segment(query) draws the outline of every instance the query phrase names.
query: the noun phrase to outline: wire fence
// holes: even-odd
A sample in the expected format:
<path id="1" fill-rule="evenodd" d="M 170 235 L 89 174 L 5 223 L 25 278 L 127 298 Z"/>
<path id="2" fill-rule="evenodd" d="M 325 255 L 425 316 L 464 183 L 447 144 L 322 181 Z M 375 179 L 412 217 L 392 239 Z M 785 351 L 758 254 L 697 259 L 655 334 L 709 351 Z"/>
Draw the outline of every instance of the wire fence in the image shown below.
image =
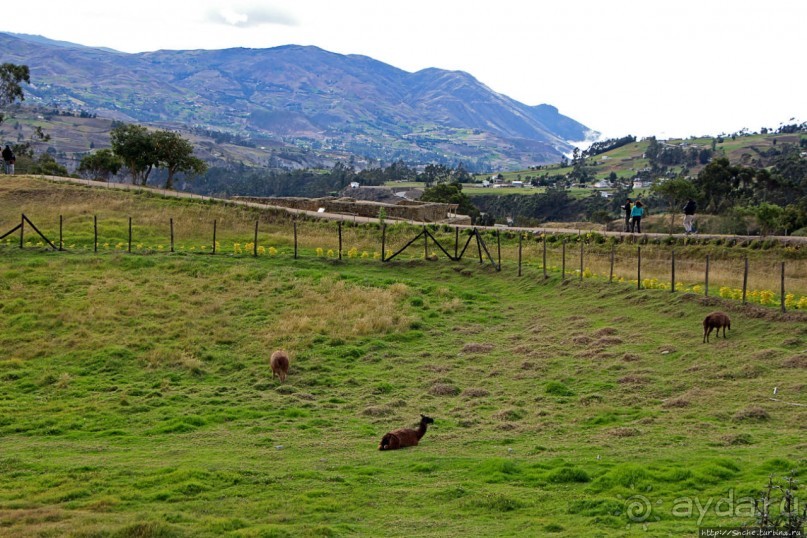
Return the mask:
<path id="1" fill-rule="evenodd" d="M 459 262 L 471 260 L 500 271 L 516 271 L 519 277 L 543 279 L 559 277 L 561 281 L 594 279 L 610 283 L 629 283 L 637 289 L 657 289 L 715 296 L 787 310 L 807 310 L 807 260 L 800 259 L 797 250 L 780 249 L 770 254 L 735 248 L 715 248 L 705 254 L 699 246 L 641 239 L 607 238 L 594 234 L 541 234 L 439 225 L 364 223 L 298 218 L 293 215 L 253 220 L 248 227 L 244 216 L 207 220 L 196 214 L 139 223 L 132 217 L 111 217 L 99 219 L 97 215 L 72 215 L 67 225 L 61 214 L 56 222 L 37 225 L 23 213 L 18 223 L 0 237 L 0 248 L 43 248 L 58 251 L 141 254 L 170 253 L 225 255 L 236 257 L 314 257 L 338 260 L 389 263 L 404 260 L 419 260 Z M 792 255 L 785 260 L 782 253 Z"/>

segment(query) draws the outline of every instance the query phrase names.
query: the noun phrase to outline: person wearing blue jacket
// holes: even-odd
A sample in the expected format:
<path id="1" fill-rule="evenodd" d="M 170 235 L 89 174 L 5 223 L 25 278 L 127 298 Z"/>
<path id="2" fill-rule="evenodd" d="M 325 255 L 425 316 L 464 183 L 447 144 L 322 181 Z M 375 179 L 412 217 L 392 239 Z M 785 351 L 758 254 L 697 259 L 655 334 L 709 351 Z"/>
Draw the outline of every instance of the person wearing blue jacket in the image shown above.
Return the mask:
<path id="1" fill-rule="evenodd" d="M 637 200 L 634 205 L 631 211 L 631 233 L 637 232 L 641 234 L 641 221 L 643 216 L 645 212 L 643 205 L 641 201 Z"/>

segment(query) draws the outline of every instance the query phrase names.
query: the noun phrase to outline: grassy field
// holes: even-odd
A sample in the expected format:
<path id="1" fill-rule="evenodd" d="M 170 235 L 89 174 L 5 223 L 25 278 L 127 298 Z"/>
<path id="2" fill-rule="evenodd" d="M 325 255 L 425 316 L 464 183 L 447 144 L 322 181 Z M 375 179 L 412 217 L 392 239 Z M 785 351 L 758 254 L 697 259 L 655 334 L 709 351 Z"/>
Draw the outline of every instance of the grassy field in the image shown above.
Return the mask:
<path id="1" fill-rule="evenodd" d="M 52 252 L 36 246 L 0 245 L 0 536 L 153 537 L 372 536 L 695 536 L 699 525 L 736 525 L 753 521 L 751 501 L 773 476 L 806 472 L 807 328 L 803 315 L 688 293 L 674 294 L 596 278 L 561 282 L 555 257 L 547 281 L 533 261 L 520 279 L 511 265 L 501 272 L 473 260 L 426 262 L 418 251 L 384 265 L 372 257 L 377 248 L 370 232 L 346 229 L 345 246 L 359 252 L 340 261 L 326 252 L 335 248 L 333 224 L 306 223 L 300 258 L 293 259 L 286 224 L 280 216 L 225 206 L 63 186 L 20 179 L 0 187 L 0 232 L 16 223 L 22 210 L 52 235 L 55 215 L 64 214 L 71 234 L 81 224 L 82 235 L 70 252 Z M 422 412 L 436 419 L 418 448 L 379 453 L 378 441 L 388 429 L 414 425 Z M 134 214 L 143 246 L 130 255 L 111 241 L 96 254 L 89 246 L 93 213 L 101 214 L 105 237 L 126 238 L 127 217 Z M 733 317 L 729 336 L 701 344 L 703 315 L 721 307 Z M 250 241 L 255 218 L 261 222 L 260 243 L 277 247 L 277 255 L 238 255 L 229 243 Z M 292 353 L 291 375 L 283 386 L 271 378 L 267 357 L 280 346 Z M 214 217 L 221 221 L 221 256 L 200 255 Z M 185 223 L 175 253 L 165 252 L 167 216 Z M 389 233 L 396 247 L 412 232 Z M 512 240 L 503 254 L 512 261 Z"/>

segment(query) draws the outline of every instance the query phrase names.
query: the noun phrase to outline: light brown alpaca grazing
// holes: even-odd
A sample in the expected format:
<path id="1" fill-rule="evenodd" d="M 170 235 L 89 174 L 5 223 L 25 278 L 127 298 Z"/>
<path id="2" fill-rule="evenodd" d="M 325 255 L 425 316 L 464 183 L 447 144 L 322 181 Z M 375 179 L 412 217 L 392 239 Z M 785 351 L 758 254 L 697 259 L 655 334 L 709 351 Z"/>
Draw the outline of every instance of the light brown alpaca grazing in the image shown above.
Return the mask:
<path id="1" fill-rule="evenodd" d="M 709 336 L 713 329 L 716 329 L 716 334 L 719 338 L 720 329 L 723 328 L 723 337 L 726 338 L 726 329 L 731 329 L 729 316 L 723 312 L 717 311 L 711 313 L 706 316 L 703 322 L 703 327 L 704 331 L 703 342 L 705 343 L 709 342 Z"/>
<path id="2" fill-rule="evenodd" d="M 274 378 L 275 376 L 279 377 L 281 383 L 284 382 L 288 373 L 290 361 L 287 353 L 282 350 L 277 350 L 271 355 L 270 364 Z"/>
<path id="3" fill-rule="evenodd" d="M 418 429 L 403 428 L 392 431 L 384 435 L 379 446 L 379 450 L 391 450 L 418 445 L 419 440 L 425 435 L 428 424 L 433 424 L 434 420 L 428 416 L 421 415 L 421 420 Z"/>

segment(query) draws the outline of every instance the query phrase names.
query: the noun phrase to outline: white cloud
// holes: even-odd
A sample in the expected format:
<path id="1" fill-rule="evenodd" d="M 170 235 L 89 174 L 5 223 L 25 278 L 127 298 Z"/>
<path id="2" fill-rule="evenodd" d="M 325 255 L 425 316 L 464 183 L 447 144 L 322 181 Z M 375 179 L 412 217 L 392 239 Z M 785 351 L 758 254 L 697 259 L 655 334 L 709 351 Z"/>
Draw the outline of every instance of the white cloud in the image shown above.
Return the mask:
<path id="1" fill-rule="evenodd" d="M 806 0 L 677 0 L 673 2 L 638 0 L 495 0 L 209 0 L 140 0 L 136 3 L 105 0 L 27 0 L 16 5 L 13 16 L 0 19 L 0 31 L 35 34 L 92 46 L 104 46 L 127 52 L 172 49 L 266 48 L 289 44 L 314 45 L 339 54 L 362 54 L 411 72 L 428 67 L 467 71 L 486 86 L 529 105 L 552 104 L 563 114 L 609 136 L 637 135 L 689 136 L 775 126 L 793 116 L 798 121 L 807 121 L 807 102 L 803 95 L 803 38 L 807 9 Z"/>
<path id="2" fill-rule="evenodd" d="M 208 22 L 233 26 L 241 28 L 251 28 L 271 24 L 275 25 L 294 26 L 298 24 L 294 18 L 284 11 L 276 8 L 260 6 L 236 6 L 224 5 L 226 6 L 216 7 L 208 11 L 206 18 Z"/>

